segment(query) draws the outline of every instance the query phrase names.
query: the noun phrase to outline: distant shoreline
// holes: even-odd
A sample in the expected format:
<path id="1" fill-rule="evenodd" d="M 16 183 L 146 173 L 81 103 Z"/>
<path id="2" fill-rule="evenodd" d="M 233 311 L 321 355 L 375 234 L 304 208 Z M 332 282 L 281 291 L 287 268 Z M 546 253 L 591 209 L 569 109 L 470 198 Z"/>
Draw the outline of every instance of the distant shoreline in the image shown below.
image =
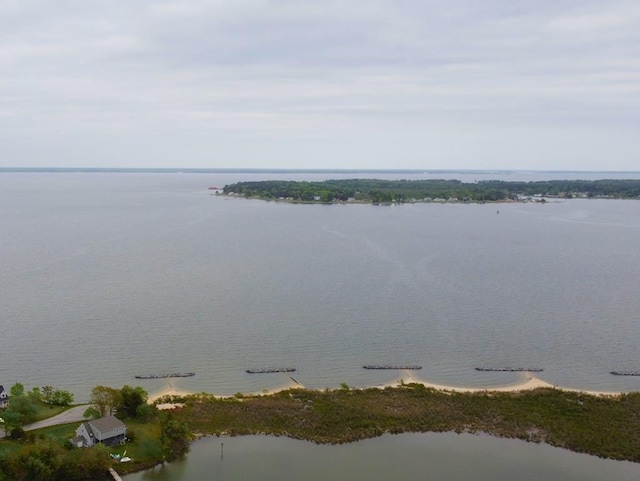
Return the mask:
<path id="1" fill-rule="evenodd" d="M 129 168 L 95 167 L 0 167 L 0 173 L 27 173 L 31 172 L 42 173 L 293 173 L 321 173 L 344 173 L 348 174 L 355 173 L 410 174 L 492 174 L 501 175 L 514 173 L 527 174 L 581 174 L 636 174 L 640 175 L 640 170 L 631 170 L 627 171 L 617 170 L 525 170 L 517 169 L 513 170 L 507 169 L 290 169 L 268 168 L 187 168 L 172 167 L 162 168 L 151 168 L 133 167 Z"/>
<path id="2" fill-rule="evenodd" d="M 433 178 L 393 179 L 369 178 L 344 178 L 318 181 L 288 180 L 275 180 L 241 181 L 225 185 L 223 189 L 213 186 L 208 188 L 219 194 L 221 189 L 223 195 L 254 199 L 326 204 L 341 203 L 394 204 L 424 202 L 447 203 L 540 202 L 546 202 L 547 198 L 569 199 L 573 198 L 640 199 L 640 179 L 615 179 L 581 180 L 563 179 L 526 181 L 486 179 L 466 182 L 456 179 Z"/>

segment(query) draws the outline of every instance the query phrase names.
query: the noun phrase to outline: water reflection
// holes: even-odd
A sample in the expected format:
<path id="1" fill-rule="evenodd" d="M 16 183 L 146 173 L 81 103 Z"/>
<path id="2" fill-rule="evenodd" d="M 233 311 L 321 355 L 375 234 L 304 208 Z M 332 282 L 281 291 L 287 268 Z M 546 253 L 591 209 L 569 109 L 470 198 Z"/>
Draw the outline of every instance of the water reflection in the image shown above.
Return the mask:
<path id="1" fill-rule="evenodd" d="M 263 436 L 207 438 L 194 443 L 188 457 L 184 460 L 126 477 L 124 481 L 198 481 L 251 480 L 274 481 L 377 480 L 460 480 L 489 481 L 517 479 L 521 481 L 547 480 L 578 481 L 623 481 L 640 479 L 640 464 L 601 459 L 560 449 L 513 440 L 499 439 L 483 435 L 458 435 L 454 433 L 388 435 L 356 443 L 336 446 L 317 445 L 307 442 Z M 220 451 L 224 442 L 224 457 Z"/>

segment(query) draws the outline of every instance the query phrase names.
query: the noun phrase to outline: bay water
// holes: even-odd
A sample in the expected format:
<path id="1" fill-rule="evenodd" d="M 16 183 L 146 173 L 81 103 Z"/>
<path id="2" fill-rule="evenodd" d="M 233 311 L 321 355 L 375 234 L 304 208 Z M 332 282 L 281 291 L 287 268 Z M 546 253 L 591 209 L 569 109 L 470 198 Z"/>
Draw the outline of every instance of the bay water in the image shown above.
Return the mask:
<path id="1" fill-rule="evenodd" d="M 639 390 L 640 378 L 611 376 L 610 370 L 640 370 L 639 344 L 640 202 L 633 200 L 566 200 L 539 204 L 299 205 L 217 197 L 206 187 L 255 178 L 273 178 L 273 174 L 1 173 L 0 178 L 0 350 L 0 383 L 7 386 L 19 381 L 29 386 L 51 385 L 72 391 L 78 401 L 86 400 L 93 385 L 140 384 L 151 393 L 168 385 L 166 380 L 137 381 L 134 375 L 192 371 L 196 377 L 171 380 L 173 388 L 229 394 L 275 388 L 290 381 L 287 374 L 251 375 L 245 369 L 272 367 L 296 367 L 295 379 L 308 388 L 375 385 L 399 378 L 398 371 L 364 371 L 362 364 L 420 364 L 419 378 L 448 385 L 493 386 L 520 381 L 518 373 L 478 373 L 475 366 L 541 366 L 543 380 L 571 388 L 602 390 Z M 280 174 L 286 179 L 303 179 L 305 174 Z"/>
<path id="2" fill-rule="evenodd" d="M 416 377 L 443 385 L 496 386 L 520 381 L 524 374 L 475 371 L 480 366 L 528 366 L 545 368 L 540 377 L 551 383 L 584 390 L 640 391 L 640 378 L 611 376 L 610 370 L 639 370 L 640 201 L 632 200 L 554 200 L 546 204 L 510 204 L 300 205 L 214 196 L 208 187 L 243 180 L 323 180 L 328 174 L 200 173 L 4 173 L 0 175 L 0 385 L 22 382 L 27 387 L 51 385 L 74 392 L 77 401 L 86 401 L 93 385 L 141 385 L 151 393 L 167 387 L 224 394 L 269 390 L 291 382 L 287 374 L 250 375 L 246 368 L 295 367 L 294 379 L 309 388 L 376 385 L 398 379 L 400 372 L 362 370 L 362 364 L 422 364 Z M 608 461 L 515 441 L 449 434 L 387 436 L 346 446 L 318 446 L 299 441 L 261 437 L 198 440 L 185 461 L 127 477 L 127 481 L 222 479 L 464 479 L 638 479 L 638 465 Z M 459 173 L 460 180 L 541 180 L 558 177 L 551 173 Z M 195 377 L 167 380 L 136 380 L 134 375 L 195 371 Z M 220 442 L 225 442 L 225 459 L 217 459 Z M 407 178 L 405 174 L 388 174 L 387 178 Z M 332 177 L 363 177 L 338 173 Z M 437 173 L 412 177 L 443 177 Z"/>

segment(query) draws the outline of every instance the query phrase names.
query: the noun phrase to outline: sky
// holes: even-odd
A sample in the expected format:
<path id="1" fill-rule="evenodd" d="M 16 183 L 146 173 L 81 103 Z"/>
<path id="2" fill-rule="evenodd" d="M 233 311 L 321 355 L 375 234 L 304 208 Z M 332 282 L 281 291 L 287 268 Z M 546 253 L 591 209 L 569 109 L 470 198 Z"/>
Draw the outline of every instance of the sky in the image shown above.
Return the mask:
<path id="1" fill-rule="evenodd" d="M 376 169 L 640 170 L 640 0 L 313 0 L 155 0 L 0 0 L 0 167 L 121 167 Z"/>

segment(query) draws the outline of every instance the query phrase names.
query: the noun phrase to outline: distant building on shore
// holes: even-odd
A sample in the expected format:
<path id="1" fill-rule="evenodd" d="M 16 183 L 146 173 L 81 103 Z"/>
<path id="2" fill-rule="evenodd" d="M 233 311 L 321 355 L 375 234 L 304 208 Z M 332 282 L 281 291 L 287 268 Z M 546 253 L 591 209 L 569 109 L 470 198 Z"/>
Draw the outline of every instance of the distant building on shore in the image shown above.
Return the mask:
<path id="1" fill-rule="evenodd" d="M 3 409 L 7 407 L 9 403 L 9 396 L 2 385 L 0 385 L 0 409 Z"/>

